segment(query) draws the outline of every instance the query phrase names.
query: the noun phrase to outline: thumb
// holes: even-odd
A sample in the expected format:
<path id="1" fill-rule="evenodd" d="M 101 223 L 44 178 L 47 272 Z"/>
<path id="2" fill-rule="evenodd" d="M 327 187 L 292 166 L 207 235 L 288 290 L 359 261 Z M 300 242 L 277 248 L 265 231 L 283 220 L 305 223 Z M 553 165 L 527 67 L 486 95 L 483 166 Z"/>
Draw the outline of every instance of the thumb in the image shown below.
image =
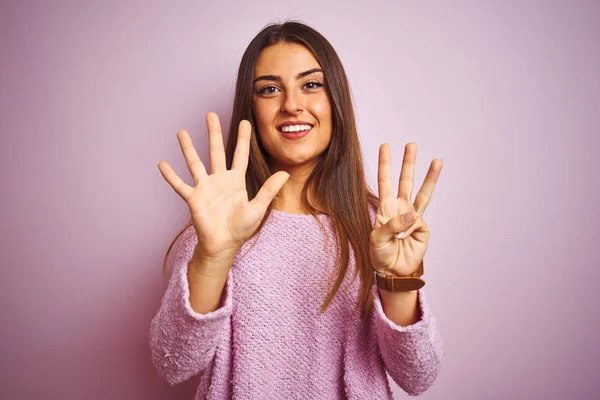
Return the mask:
<path id="1" fill-rule="evenodd" d="M 263 214 L 264 214 L 267 208 L 289 178 L 290 176 L 286 171 L 278 171 L 267 179 L 254 198 L 249 204 L 254 210 Z"/>
<path id="2" fill-rule="evenodd" d="M 383 242 L 388 241 L 395 236 L 400 239 L 401 239 L 407 235 L 408 231 L 414 223 L 416 216 L 414 210 L 396 217 L 390 219 L 387 223 L 380 228 L 379 238 L 378 239 Z"/>

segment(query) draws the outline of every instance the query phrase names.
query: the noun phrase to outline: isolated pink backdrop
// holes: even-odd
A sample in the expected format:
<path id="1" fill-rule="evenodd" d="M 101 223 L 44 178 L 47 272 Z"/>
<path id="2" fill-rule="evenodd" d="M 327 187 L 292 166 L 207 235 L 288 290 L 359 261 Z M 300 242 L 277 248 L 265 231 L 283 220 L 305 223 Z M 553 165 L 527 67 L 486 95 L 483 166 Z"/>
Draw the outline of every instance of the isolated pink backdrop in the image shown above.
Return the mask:
<path id="1" fill-rule="evenodd" d="M 396 180 L 399 175 L 404 144 L 414 140 L 418 145 L 415 194 L 433 158 L 443 158 L 444 168 L 425 217 L 433 233 L 425 262 L 428 297 L 445 343 L 446 353 L 439 378 L 422 399 L 591 399 L 600 397 L 599 226 L 600 73 L 600 3 L 592 1 L 525 1 L 465 2 L 373 1 L 356 3 L 309 0 L 297 3 L 266 0 L 155 3 L 138 1 L 12 1 L 0 5 L 0 172 L 1 182 L 0 399 L 192 399 L 197 379 L 172 388 L 159 377 L 150 361 L 148 330 L 166 287 L 160 269 L 168 244 L 189 218 L 187 206 L 163 179 L 156 164 L 167 160 L 188 183 L 192 182 L 175 136 L 179 129 L 189 130 L 203 160 L 208 160 L 204 114 L 216 110 L 227 126 L 238 64 L 247 43 L 268 22 L 294 17 L 320 30 L 337 49 L 350 78 L 364 154 L 373 188 L 376 184 L 378 146 L 390 142 Z M 397 399 L 409 397 L 392 382 Z"/>

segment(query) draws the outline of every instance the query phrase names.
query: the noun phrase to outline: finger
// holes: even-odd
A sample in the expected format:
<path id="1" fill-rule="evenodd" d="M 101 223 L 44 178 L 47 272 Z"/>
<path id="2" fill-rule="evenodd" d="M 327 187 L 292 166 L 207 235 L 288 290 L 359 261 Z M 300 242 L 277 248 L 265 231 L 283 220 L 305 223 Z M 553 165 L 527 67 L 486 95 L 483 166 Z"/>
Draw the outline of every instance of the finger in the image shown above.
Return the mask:
<path id="1" fill-rule="evenodd" d="M 188 132 L 184 130 L 177 131 L 177 137 L 188 168 L 194 180 L 195 184 L 197 184 L 199 180 L 207 176 L 206 170 L 193 145 L 192 141 Z"/>
<path id="2" fill-rule="evenodd" d="M 256 212 L 264 214 L 267 208 L 280 190 L 287 181 L 290 175 L 286 172 L 280 171 L 268 178 L 256 195 L 255 198 L 248 203 Z"/>
<path id="3" fill-rule="evenodd" d="M 391 167 L 391 153 L 389 144 L 385 143 L 380 146 L 379 151 L 378 178 L 379 199 L 382 200 L 386 198 L 392 197 L 392 190 Z"/>
<path id="4" fill-rule="evenodd" d="M 405 239 L 410 236 L 418 242 L 425 243 L 429 240 L 430 232 L 428 227 L 424 220 L 420 217 L 417 217 L 417 221 L 407 230 L 406 234 L 402 235 L 399 239 Z"/>
<path id="5" fill-rule="evenodd" d="M 403 199 L 410 203 L 414 184 L 414 172 L 416 160 L 417 146 L 415 142 L 409 142 L 405 147 L 401 172 L 398 187 L 398 198 Z"/>
<path id="6" fill-rule="evenodd" d="M 242 120 L 239 125 L 238 130 L 238 138 L 232 164 L 232 169 L 239 169 L 245 175 L 247 168 L 249 160 L 249 152 L 251 133 L 251 126 L 250 122 L 246 120 Z"/>
<path id="7" fill-rule="evenodd" d="M 208 126 L 209 144 L 209 153 L 211 170 L 211 174 L 217 172 L 217 171 L 226 169 L 226 160 L 221 126 L 217 114 L 213 112 L 209 112 L 206 116 L 207 126 Z"/>
<path id="8" fill-rule="evenodd" d="M 423 184 L 420 189 L 416 196 L 415 200 L 414 207 L 417 212 L 419 216 L 422 216 L 428 205 L 432 196 L 442 168 L 443 166 L 443 161 L 440 159 L 434 159 L 431 163 L 427 174 Z"/>
<path id="9" fill-rule="evenodd" d="M 372 239 L 377 243 L 385 243 L 391 240 L 393 237 L 402 232 L 409 231 L 416 221 L 416 218 L 408 221 L 403 220 L 405 215 L 411 215 L 415 216 L 415 213 L 411 211 L 411 212 L 392 218 L 385 224 L 379 228 L 372 231 Z"/>
<path id="10" fill-rule="evenodd" d="M 175 192 L 181 196 L 183 200 L 187 201 L 193 190 L 190 186 L 185 183 L 174 171 L 168 163 L 162 161 L 158 163 L 158 167 L 163 177 L 170 185 L 175 191 Z"/>

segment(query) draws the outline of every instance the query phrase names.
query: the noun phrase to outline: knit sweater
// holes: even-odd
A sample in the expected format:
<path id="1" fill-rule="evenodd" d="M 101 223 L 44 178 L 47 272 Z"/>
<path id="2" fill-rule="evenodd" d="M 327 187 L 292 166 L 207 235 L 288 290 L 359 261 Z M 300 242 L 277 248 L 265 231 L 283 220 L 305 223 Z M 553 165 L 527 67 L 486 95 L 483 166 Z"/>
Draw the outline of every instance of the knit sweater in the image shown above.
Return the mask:
<path id="1" fill-rule="evenodd" d="M 374 306 L 368 320 L 361 321 L 360 311 L 355 309 L 359 292 L 360 278 L 352 279 L 355 268 L 354 253 L 350 245 L 350 259 L 345 280 L 328 309 L 320 316 L 319 311 L 331 286 L 331 279 L 337 277 L 334 230 L 330 218 L 322 214 L 317 217 L 326 227 L 325 233 L 312 215 L 296 214 L 272 210 L 260 233 L 245 243 L 237 253 L 228 275 L 218 310 L 204 314 L 196 313 L 190 306 L 187 268 L 198 240 L 193 227 L 189 227 L 182 236 L 169 283 L 159 309 L 150 326 L 150 344 L 153 362 L 160 374 L 173 386 L 200 373 L 200 380 L 195 399 L 361 399 L 393 399 L 386 373 L 409 395 L 417 395 L 428 389 L 436 379 L 441 366 L 442 342 L 422 287 L 418 292 L 418 305 L 421 311 L 421 319 L 413 325 L 402 327 L 389 320 L 383 310 L 377 286 L 373 284 Z"/>

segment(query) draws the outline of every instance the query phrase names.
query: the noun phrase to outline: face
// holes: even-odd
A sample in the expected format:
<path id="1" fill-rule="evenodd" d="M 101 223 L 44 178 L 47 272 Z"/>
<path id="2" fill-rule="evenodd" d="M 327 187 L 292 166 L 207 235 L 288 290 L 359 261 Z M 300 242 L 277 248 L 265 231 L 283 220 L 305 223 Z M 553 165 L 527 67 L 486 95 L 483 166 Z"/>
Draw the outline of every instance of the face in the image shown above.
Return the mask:
<path id="1" fill-rule="evenodd" d="M 269 155 L 269 161 L 275 170 L 285 170 L 289 172 L 298 168 L 311 170 L 316 164 L 318 157 L 329 145 L 332 134 L 332 120 L 330 103 L 325 87 L 325 77 L 317 60 L 307 48 L 298 43 L 280 43 L 264 48 L 258 56 L 254 76 L 252 105 L 260 139 Z"/>

